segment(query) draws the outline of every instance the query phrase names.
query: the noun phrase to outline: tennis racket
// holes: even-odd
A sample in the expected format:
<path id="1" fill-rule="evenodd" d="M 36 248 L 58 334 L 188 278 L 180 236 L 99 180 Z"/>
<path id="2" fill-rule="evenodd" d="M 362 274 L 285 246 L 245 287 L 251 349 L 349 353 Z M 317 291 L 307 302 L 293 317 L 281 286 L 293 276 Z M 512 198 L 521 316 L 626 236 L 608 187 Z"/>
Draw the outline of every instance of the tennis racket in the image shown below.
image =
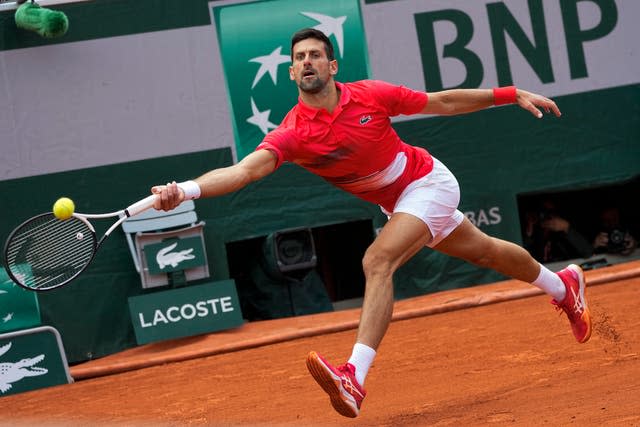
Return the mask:
<path id="1" fill-rule="evenodd" d="M 151 208 L 158 196 L 151 195 L 119 211 L 102 214 L 87 214 L 75 213 L 68 219 L 60 220 L 51 213 L 43 213 L 27 220 L 12 231 L 6 241 L 3 256 L 7 272 L 12 281 L 24 288 L 35 291 L 45 291 L 61 287 L 69 283 L 79 276 L 90 264 L 99 248 L 109 235 L 129 217 L 139 214 Z M 119 216 L 119 218 L 98 241 L 94 227 L 88 219 L 101 219 Z"/>

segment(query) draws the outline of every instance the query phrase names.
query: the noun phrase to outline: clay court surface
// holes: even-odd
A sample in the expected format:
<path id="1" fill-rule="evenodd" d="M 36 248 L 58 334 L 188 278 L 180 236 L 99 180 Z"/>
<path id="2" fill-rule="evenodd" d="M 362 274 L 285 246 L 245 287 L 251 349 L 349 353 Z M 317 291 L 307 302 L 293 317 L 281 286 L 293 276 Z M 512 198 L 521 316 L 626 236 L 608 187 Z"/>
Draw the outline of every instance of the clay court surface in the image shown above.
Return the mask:
<path id="1" fill-rule="evenodd" d="M 347 419 L 334 412 L 320 387 L 312 380 L 305 367 L 305 356 L 312 348 L 333 361 L 342 362 L 349 355 L 355 334 L 358 310 L 247 324 L 237 330 L 145 346 L 71 368 L 76 383 L 0 398 L 0 425 L 116 425 L 149 426 L 224 425 L 306 426 L 311 425 L 406 426 L 546 425 L 551 426 L 640 426 L 640 262 L 632 262 L 587 273 L 589 302 L 594 320 L 593 339 L 582 345 L 575 343 L 565 317 L 558 314 L 549 303 L 549 298 L 518 282 L 507 282 L 398 301 L 394 319 L 364 386 L 369 391 L 359 418 Z"/>

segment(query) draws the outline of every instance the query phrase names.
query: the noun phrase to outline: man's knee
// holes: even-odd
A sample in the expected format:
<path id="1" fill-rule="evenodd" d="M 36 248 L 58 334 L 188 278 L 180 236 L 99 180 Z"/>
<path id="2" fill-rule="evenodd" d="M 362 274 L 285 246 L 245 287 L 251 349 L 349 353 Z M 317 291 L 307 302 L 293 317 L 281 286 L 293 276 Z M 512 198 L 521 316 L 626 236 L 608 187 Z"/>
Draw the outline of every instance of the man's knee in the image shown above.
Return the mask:
<path id="1" fill-rule="evenodd" d="M 388 274 L 392 274 L 392 263 L 389 255 L 383 251 L 370 247 L 365 253 L 362 262 L 362 267 L 366 277 L 370 277 L 371 275 Z"/>

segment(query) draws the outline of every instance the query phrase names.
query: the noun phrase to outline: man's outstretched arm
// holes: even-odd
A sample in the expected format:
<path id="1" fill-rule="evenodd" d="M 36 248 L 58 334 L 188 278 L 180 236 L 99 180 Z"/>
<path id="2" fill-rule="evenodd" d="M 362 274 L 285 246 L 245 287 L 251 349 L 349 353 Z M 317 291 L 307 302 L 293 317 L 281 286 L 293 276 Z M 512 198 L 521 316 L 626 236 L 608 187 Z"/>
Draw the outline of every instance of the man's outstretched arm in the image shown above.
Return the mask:
<path id="1" fill-rule="evenodd" d="M 430 93 L 428 101 L 421 113 L 426 114 L 449 115 L 454 115 L 468 113 L 478 111 L 502 103 L 515 103 L 538 118 L 542 118 L 543 112 L 552 113 L 559 117 L 561 113 L 555 102 L 550 99 L 543 96 L 520 89 L 515 88 L 511 91 L 507 88 L 500 88 L 499 96 L 507 98 L 497 99 L 495 90 L 489 89 L 453 89 Z"/>
<path id="2" fill-rule="evenodd" d="M 245 186 L 266 176 L 274 171 L 276 167 L 276 155 L 269 150 L 263 149 L 251 153 L 237 163 L 231 166 L 212 170 L 193 180 L 199 189 L 198 197 L 213 197 L 237 191 Z M 152 187 L 151 192 L 160 196 L 153 207 L 159 210 L 171 210 L 177 206 L 185 200 L 185 192 L 175 182 Z"/>

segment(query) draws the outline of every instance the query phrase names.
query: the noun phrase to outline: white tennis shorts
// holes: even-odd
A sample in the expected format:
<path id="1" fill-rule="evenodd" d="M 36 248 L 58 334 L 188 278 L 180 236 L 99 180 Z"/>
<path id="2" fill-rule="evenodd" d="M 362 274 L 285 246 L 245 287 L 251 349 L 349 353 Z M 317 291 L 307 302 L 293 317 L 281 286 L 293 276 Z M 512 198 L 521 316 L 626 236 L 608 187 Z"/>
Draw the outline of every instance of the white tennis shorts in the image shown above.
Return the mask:
<path id="1" fill-rule="evenodd" d="M 465 215 L 457 209 L 460 199 L 460 192 L 459 185 L 455 177 L 444 164 L 433 157 L 434 166 L 432 171 L 425 176 L 409 184 L 401 194 L 395 206 L 393 213 L 403 212 L 414 216 L 422 220 L 428 227 L 433 237 L 425 246 L 434 247 L 439 243 L 461 224 Z M 382 209 L 385 214 L 390 215 L 386 210 Z"/>

